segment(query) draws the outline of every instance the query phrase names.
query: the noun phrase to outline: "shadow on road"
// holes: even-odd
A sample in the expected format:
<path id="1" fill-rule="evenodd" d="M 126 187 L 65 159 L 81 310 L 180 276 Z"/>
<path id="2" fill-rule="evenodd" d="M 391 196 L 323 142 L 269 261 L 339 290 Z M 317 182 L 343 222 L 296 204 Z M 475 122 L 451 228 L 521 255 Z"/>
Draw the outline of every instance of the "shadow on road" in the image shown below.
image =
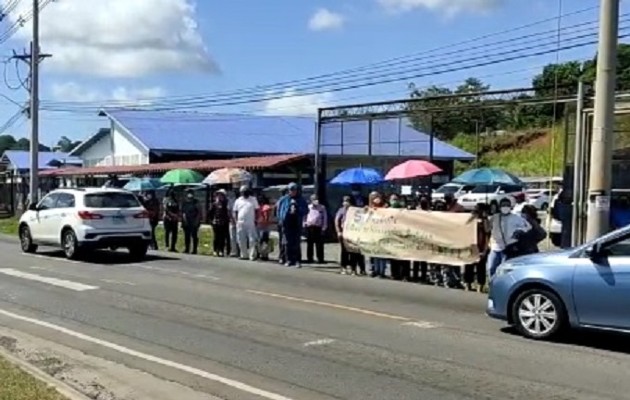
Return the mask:
<path id="1" fill-rule="evenodd" d="M 585 330 L 570 330 L 560 338 L 553 340 L 553 343 L 576 346 L 587 347 L 600 350 L 622 353 L 626 354 L 630 354 L 630 335 L 626 334 L 611 332 L 605 332 Z M 501 332 L 515 336 L 520 336 L 518 332 L 512 327 L 504 327 Z"/>
<path id="2" fill-rule="evenodd" d="M 104 265 L 128 264 L 131 262 L 135 262 L 126 251 L 91 251 L 82 256 L 78 261 L 89 263 Z M 158 254 L 150 253 L 140 262 L 161 261 L 169 261 L 178 260 L 178 258 L 168 257 Z M 37 253 L 43 256 L 61 259 L 65 259 L 64 253 L 62 251 L 54 250 Z"/>

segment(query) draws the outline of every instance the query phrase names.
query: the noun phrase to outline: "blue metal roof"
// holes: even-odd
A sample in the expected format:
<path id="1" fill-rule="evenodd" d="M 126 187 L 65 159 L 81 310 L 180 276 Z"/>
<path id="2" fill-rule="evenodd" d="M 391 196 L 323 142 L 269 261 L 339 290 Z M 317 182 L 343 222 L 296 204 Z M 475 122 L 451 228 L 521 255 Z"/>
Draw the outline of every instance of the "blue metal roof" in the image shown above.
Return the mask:
<path id="1" fill-rule="evenodd" d="M 206 151 L 220 153 L 249 153 L 274 154 L 312 153 L 314 145 L 315 122 L 312 118 L 296 117 L 286 117 L 228 114 L 211 114 L 172 112 L 120 110 L 104 110 L 107 115 L 150 150 L 193 151 Z"/>
<path id="2" fill-rule="evenodd" d="M 237 153 L 282 154 L 314 154 L 316 120 L 308 117 L 267 116 L 232 114 L 212 114 L 135 110 L 105 109 L 102 114 L 110 118 L 134 141 L 152 151 L 166 150 L 175 151 L 202 151 L 231 154 Z M 408 125 L 406 120 L 391 119 L 387 120 L 374 120 L 372 126 L 372 155 L 429 157 L 429 135 L 419 132 Z M 343 129 L 339 123 L 324 124 L 322 128 L 322 154 L 367 155 L 369 145 L 367 121 L 344 122 Z M 439 140 L 434 140 L 434 158 L 440 159 L 473 160 L 473 155 Z M 110 130 L 103 129 L 72 152 L 76 156 Z"/>
<path id="3" fill-rule="evenodd" d="M 77 165 L 81 165 L 82 163 L 81 159 L 71 156 L 67 153 L 57 152 L 44 152 L 40 151 L 38 154 L 38 162 L 41 170 L 42 169 L 54 168 L 64 164 Z M 30 170 L 30 151 L 8 150 L 3 153 L 3 159 L 10 164 L 13 169 L 24 170 Z"/>

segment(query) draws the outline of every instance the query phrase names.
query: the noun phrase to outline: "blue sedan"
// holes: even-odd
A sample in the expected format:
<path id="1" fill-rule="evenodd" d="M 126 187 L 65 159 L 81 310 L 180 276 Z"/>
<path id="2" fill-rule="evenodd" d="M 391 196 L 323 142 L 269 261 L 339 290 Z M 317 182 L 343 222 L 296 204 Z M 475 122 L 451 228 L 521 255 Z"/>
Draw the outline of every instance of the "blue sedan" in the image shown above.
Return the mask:
<path id="1" fill-rule="evenodd" d="M 486 313 L 491 317 L 503 320 L 516 327 L 521 334 L 532 339 L 549 339 L 568 328 L 582 328 L 630 332 L 630 226 L 617 230 L 579 247 L 565 251 L 534 254 L 509 260 L 501 265 L 490 282 Z"/>

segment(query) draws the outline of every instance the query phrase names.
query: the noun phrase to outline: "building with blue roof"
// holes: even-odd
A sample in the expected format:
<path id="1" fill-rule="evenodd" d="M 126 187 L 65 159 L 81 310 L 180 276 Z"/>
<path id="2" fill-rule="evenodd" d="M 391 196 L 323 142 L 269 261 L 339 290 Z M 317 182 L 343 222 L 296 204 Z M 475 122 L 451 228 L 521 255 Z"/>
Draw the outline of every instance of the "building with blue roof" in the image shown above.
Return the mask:
<path id="1" fill-rule="evenodd" d="M 5 171 L 9 171 L 16 175 L 21 175 L 29 172 L 30 168 L 30 151 L 12 150 L 5 151 L 0 160 L 0 165 L 3 166 Z M 60 152 L 50 152 L 40 151 L 38 154 L 38 163 L 41 170 L 64 167 L 65 166 L 81 166 L 83 161 L 79 158 L 66 153 Z"/>
<path id="2" fill-rule="evenodd" d="M 109 119 L 109 127 L 100 130 L 74 149 L 70 156 L 80 157 L 85 167 L 135 165 L 173 161 L 226 158 L 286 154 L 315 154 L 316 119 L 307 117 L 228 114 L 214 114 L 118 109 L 105 109 L 99 114 Z M 428 157 L 430 140 L 429 135 L 417 131 L 403 121 L 395 120 L 375 120 L 369 134 L 370 150 L 366 147 L 368 130 L 361 122 L 344 124 L 341 135 L 336 133 L 334 124 L 326 125 L 322 134 L 321 153 L 330 157 L 341 156 L 345 158 L 355 156 Z M 435 160 L 473 160 L 475 156 L 439 140 L 434 140 L 433 155 Z"/>

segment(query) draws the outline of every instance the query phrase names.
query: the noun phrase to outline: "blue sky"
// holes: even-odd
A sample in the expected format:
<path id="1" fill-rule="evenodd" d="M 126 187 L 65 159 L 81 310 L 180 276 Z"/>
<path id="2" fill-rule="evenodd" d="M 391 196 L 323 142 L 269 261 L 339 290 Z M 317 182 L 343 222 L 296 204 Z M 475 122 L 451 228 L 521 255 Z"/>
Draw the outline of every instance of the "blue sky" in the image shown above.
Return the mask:
<path id="1" fill-rule="evenodd" d="M 46 6 L 41 15 L 43 50 L 54 55 L 42 64 L 41 81 L 42 105 L 69 112 L 42 111 L 40 135 L 42 143 L 52 144 L 63 134 L 77 140 L 87 137 L 106 122 L 93 115 L 98 104 L 129 102 L 157 97 L 211 94 L 320 75 L 432 49 L 556 16 L 558 12 L 558 0 L 264 0 L 197 1 L 193 9 L 189 0 L 59 0 Z M 317 106 L 382 100 L 405 97 L 408 80 L 364 89 L 330 93 L 323 92 L 310 96 L 208 109 L 203 111 L 291 114 L 314 112 Z M 479 76 L 496 88 L 525 87 L 541 65 L 556 61 L 556 54 L 548 55 L 465 71 L 424 77 L 413 81 L 419 86 L 447 83 L 451 85 L 469 76 Z M 12 50 L 24 48 L 31 26 L 27 25 L 2 46 L 1 55 L 10 55 Z M 564 27 L 597 20 L 597 9 L 563 19 Z M 561 53 L 560 60 L 591 58 L 596 48 L 590 47 Z M 597 5 L 597 0 L 564 0 L 564 13 Z M 15 113 L 19 107 L 0 98 L 0 125 Z M 555 29 L 557 22 L 551 21 L 510 35 L 514 37 L 530 33 Z M 22 119 L 6 132 L 17 136 L 27 135 L 29 123 Z M 26 99 L 24 91 L 12 91 L 1 85 L 0 93 L 20 102 Z M 13 19 L 29 10 L 29 0 L 22 0 L 13 14 Z M 7 74 L 10 85 L 17 82 L 14 64 L 8 63 Z M 427 70 L 432 62 L 428 59 L 417 70 Z M 510 36 L 505 35 L 487 39 L 487 44 Z M 11 21 L 0 24 L 0 33 L 9 28 Z M 626 13 L 629 7 L 625 1 L 621 7 Z"/>

